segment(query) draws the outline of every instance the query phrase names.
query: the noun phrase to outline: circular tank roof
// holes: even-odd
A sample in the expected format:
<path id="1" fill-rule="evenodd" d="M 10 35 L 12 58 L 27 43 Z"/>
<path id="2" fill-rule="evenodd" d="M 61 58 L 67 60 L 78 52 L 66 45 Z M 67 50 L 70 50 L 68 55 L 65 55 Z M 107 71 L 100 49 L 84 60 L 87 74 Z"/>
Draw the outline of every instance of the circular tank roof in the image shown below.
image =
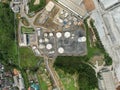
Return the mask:
<path id="1" fill-rule="evenodd" d="M 64 53 L 64 48 L 60 47 L 59 49 L 58 47 L 58 51 L 60 54 Z"/>
<path id="2" fill-rule="evenodd" d="M 85 42 L 86 41 L 86 37 L 84 35 L 83 37 L 79 37 L 78 40 L 78 42 Z"/>
<path id="3" fill-rule="evenodd" d="M 46 33 L 44 33 L 44 36 L 47 37 L 49 35 Z"/>
<path id="4" fill-rule="evenodd" d="M 58 38 L 62 37 L 62 33 L 61 32 L 57 32 L 56 35 L 57 39 Z"/>
<path id="5" fill-rule="evenodd" d="M 42 43 L 43 41 L 43 39 L 39 39 L 39 43 Z"/>
<path id="6" fill-rule="evenodd" d="M 52 31 L 50 34 L 49 32 L 49 36 L 52 37 L 53 35 Z"/>
<path id="7" fill-rule="evenodd" d="M 65 38 L 69 38 L 71 36 L 70 32 L 65 32 L 64 35 Z"/>
<path id="8" fill-rule="evenodd" d="M 86 41 L 86 37 L 84 35 L 82 38 L 83 43 L 84 42 Z"/>
<path id="9" fill-rule="evenodd" d="M 44 42 L 49 42 L 49 39 L 47 38 L 43 39 L 46 41 Z"/>
<path id="10" fill-rule="evenodd" d="M 52 44 L 47 44 L 46 47 L 48 50 L 52 49 Z"/>

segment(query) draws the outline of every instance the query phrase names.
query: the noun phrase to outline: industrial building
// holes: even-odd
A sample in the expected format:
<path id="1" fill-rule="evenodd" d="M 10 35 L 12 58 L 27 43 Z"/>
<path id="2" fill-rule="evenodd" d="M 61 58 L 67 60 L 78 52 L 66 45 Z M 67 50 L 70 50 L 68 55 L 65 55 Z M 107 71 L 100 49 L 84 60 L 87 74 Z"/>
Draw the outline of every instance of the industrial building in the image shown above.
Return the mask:
<path id="1" fill-rule="evenodd" d="M 14 70 L 14 77 L 13 75 L 14 82 L 14 86 L 16 86 L 20 89 L 18 90 L 25 90 L 25 87 L 23 78 L 20 72 L 15 69 Z"/>
<path id="2" fill-rule="evenodd" d="M 27 46 L 27 40 L 26 36 L 27 38 L 26 34 L 21 34 L 20 37 L 19 42 L 19 46 Z"/>
<path id="3" fill-rule="evenodd" d="M 106 0 L 99 0 L 100 3 L 103 8 L 106 9 L 110 8 L 116 4 L 120 2 L 120 0 L 108 0 L 110 1 Z"/>
<path id="4" fill-rule="evenodd" d="M 119 61 L 120 57 L 120 38 L 119 40 L 120 36 L 120 6 L 118 6 L 119 0 L 100 0 L 100 3 L 101 1 L 104 5 L 105 9 L 100 9 L 103 11 L 99 12 L 101 11 L 97 11 L 93 13 L 92 13 L 91 17 L 95 20 L 95 27 L 96 27 L 102 43 L 105 49 L 109 54 L 111 57 L 113 61 L 113 66 L 115 70 L 116 75 L 119 82 L 120 82 L 120 71 L 119 73 L 120 67 L 120 59 Z M 101 3 L 100 4 L 101 6 Z"/>
<path id="5" fill-rule="evenodd" d="M 113 72 L 105 68 L 102 70 L 101 70 L 99 74 L 100 74 L 99 79 L 99 85 L 100 83 L 99 88 L 101 90 L 116 90 L 115 85 L 115 83 L 112 73 Z"/>
<path id="6" fill-rule="evenodd" d="M 68 9 L 82 18 L 86 15 L 87 15 L 87 12 L 83 3 L 82 4 L 82 0 L 59 0 L 57 1 L 65 7 L 68 8 Z"/>
<path id="7" fill-rule="evenodd" d="M 104 14 L 103 17 L 107 30 L 106 32 L 107 32 L 109 39 L 110 45 L 111 43 L 112 53 L 110 52 L 112 56 L 113 58 L 114 56 L 114 59 L 115 63 L 114 61 L 116 69 L 120 68 L 119 67 L 118 62 L 120 64 L 119 58 L 120 58 L 119 54 L 120 56 L 120 47 L 119 49 L 120 43 L 119 44 L 120 40 L 119 37 L 120 39 L 120 7 L 118 7 L 114 9 L 113 10 L 108 12 L 109 13 Z M 120 82 L 120 75 L 119 77 L 120 72 L 116 72 L 119 80 Z"/>

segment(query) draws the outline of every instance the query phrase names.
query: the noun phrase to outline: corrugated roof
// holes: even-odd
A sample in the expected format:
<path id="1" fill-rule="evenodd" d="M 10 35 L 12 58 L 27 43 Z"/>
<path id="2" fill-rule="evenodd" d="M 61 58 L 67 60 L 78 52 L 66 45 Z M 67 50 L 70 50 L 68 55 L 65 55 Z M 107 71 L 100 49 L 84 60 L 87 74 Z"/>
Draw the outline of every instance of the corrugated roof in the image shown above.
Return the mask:
<path id="1" fill-rule="evenodd" d="M 119 0 L 100 0 L 100 1 L 103 5 L 106 10 L 108 8 L 119 2 Z"/>

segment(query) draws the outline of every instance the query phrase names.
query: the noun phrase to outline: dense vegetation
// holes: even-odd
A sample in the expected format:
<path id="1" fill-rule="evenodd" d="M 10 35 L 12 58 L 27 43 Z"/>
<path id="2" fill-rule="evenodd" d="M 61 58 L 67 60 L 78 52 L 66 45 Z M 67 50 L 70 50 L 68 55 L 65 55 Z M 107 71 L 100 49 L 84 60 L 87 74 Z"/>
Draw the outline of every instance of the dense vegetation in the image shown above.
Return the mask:
<path id="1" fill-rule="evenodd" d="M 73 74 L 77 72 L 79 75 L 78 83 L 80 87 L 79 86 L 80 90 L 90 90 L 94 89 L 98 87 L 98 84 L 97 79 L 95 75 L 95 71 L 90 67 L 92 66 L 90 66 L 84 62 L 84 60 L 79 57 L 74 57 L 70 56 L 72 57 L 65 56 L 63 57 L 57 57 L 56 61 L 55 61 L 54 65 L 56 68 L 60 68 L 61 69 L 67 73 Z"/>
<path id="2" fill-rule="evenodd" d="M 6 4 L 0 3 L 0 59 L 2 63 L 7 64 L 5 65 L 11 64 L 15 66 L 16 66 L 17 60 L 16 61 L 17 55 L 16 45 L 15 38 L 15 27 L 14 29 L 16 21 L 14 21 L 14 14 L 11 9 L 10 10 L 9 4 Z"/>
<path id="3" fill-rule="evenodd" d="M 40 0 L 40 3 L 38 5 L 34 5 L 35 0 L 30 0 L 29 5 L 28 3 L 29 7 L 29 12 L 31 12 L 36 11 L 34 12 L 41 10 L 46 4 L 46 0 Z"/>

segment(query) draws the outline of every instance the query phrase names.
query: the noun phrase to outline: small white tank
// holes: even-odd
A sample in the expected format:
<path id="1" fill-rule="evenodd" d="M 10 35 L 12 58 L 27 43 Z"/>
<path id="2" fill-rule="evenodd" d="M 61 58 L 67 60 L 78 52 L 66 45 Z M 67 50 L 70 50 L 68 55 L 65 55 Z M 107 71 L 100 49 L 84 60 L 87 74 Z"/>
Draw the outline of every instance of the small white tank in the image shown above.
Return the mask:
<path id="1" fill-rule="evenodd" d="M 63 52 L 64 54 L 64 48 L 60 47 L 59 49 L 58 47 L 58 53 L 62 54 Z"/>
<path id="2" fill-rule="evenodd" d="M 71 35 L 71 33 L 69 32 L 65 32 L 64 35 L 65 38 L 69 38 Z"/>
<path id="3" fill-rule="evenodd" d="M 46 33 L 44 33 L 44 37 L 47 37 L 49 35 Z"/>
<path id="4" fill-rule="evenodd" d="M 47 38 L 44 39 L 45 42 L 49 42 L 49 39 Z"/>
<path id="5" fill-rule="evenodd" d="M 52 37 L 53 35 L 52 31 L 50 34 L 49 32 L 49 36 Z"/>
<path id="6" fill-rule="evenodd" d="M 46 47 L 46 49 L 50 50 L 51 48 L 52 50 L 52 44 L 47 44 Z"/>
<path id="7" fill-rule="evenodd" d="M 57 39 L 58 38 L 62 37 L 62 33 L 61 32 L 57 32 L 56 35 Z"/>

